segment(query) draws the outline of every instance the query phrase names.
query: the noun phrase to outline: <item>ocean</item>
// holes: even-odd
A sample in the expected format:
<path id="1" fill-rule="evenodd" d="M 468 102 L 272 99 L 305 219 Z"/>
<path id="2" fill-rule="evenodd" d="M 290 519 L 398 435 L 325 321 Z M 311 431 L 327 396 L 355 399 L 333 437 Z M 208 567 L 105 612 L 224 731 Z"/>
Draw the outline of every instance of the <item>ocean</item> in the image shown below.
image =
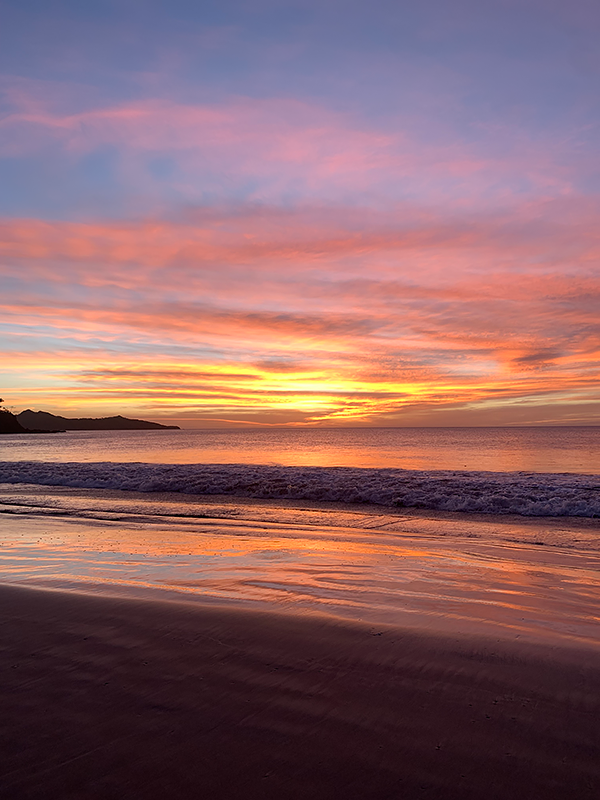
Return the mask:
<path id="1" fill-rule="evenodd" d="M 237 495 L 241 497 L 373 504 L 393 507 L 501 514 L 511 513 L 532 516 L 600 516 L 600 428 L 569 428 L 321 429 L 295 429 L 81 432 L 28 436 L 5 436 L 0 443 L 0 482 L 147 492 L 174 492 L 197 495 Z"/>
<path id="2" fill-rule="evenodd" d="M 291 429 L 93 432 L 3 437 L 0 441 L 0 580 L 6 583 L 83 592 L 153 594 L 212 602 L 256 604 L 292 613 L 320 613 L 397 624 L 500 632 L 503 636 L 550 636 L 588 642 L 597 641 L 597 598 L 600 591 L 600 428 L 499 429 Z"/>
<path id="3" fill-rule="evenodd" d="M 432 470 L 600 474 L 600 427 L 532 427 L 528 428 L 373 428 L 301 429 L 279 428 L 161 431 L 95 431 L 29 436 L 6 436 L 0 439 L 0 461 L 81 462 L 130 462 L 180 464 L 236 464 L 370 468 L 396 468 L 408 470 Z"/>

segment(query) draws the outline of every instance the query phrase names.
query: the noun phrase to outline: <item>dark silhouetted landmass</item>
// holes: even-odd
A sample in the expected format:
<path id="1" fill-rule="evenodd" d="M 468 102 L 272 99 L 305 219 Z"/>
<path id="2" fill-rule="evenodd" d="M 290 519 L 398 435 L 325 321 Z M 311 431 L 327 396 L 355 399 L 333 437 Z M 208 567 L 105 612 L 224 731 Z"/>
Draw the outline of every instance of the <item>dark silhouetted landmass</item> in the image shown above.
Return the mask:
<path id="1" fill-rule="evenodd" d="M 4 409 L 0 409 L 0 434 L 24 433 L 28 432 L 20 423 L 16 416 Z"/>
<path id="2" fill-rule="evenodd" d="M 170 426 L 142 420 L 129 419 L 119 415 L 111 417 L 99 418 L 67 418 L 41 411 L 33 411 L 29 409 L 21 412 L 16 418 L 19 425 L 39 431 L 52 431 L 59 430 L 66 431 L 89 430 L 156 430 L 160 429 L 179 430 L 179 426 Z"/>

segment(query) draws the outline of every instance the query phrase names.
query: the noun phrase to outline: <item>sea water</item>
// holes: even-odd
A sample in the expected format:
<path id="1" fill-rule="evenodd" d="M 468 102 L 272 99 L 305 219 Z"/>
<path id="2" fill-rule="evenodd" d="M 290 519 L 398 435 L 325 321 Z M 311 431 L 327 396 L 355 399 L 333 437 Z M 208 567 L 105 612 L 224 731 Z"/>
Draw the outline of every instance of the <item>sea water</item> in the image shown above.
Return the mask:
<path id="1" fill-rule="evenodd" d="M 526 428 L 379 428 L 313 429 L 283 428 L 159 431 L 89 431 L 31 435 L 13 435 L 0 438 L 0 461 L 83 462 L 132 462 L 178 464 L 236 464 L 373 468 L 398 468 L 412 470 L 434 470 L 600 474 L 600 427 L 530 427 Z"/>
<path id="2" fill-rule="evenodd" d="M 313 610 L 368 620 L 462 629 L 478 625 L 515 636 L 555 635 L 588 642 L 595 640 L 600 546 L 600 428 L 446 429 L 243 430 L 95 432 L 4 436 L 0 441 L 0 581 L 80 591 L 143 593 L 147 591 L 209 602 L 251 602 L 295 613 Z"/>
<path id="3" fill-rule="evenodd" d="M 600 518 L 600 427 L 568 428 L 290 429 L 96 432 L 4 436 L 0 442 L 0 483 L 134 491 L 147 493 L 166 492 L 201 495 L 230 495 L 268 499 L 364 503 L 401 508 L 422 508 L 442 511 Z"/>

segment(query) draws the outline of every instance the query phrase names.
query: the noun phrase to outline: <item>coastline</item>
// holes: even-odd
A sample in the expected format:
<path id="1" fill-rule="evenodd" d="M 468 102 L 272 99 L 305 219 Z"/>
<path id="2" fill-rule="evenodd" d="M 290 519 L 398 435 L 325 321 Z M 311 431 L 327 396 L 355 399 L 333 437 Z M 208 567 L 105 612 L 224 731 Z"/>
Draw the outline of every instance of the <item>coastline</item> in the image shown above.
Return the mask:
<path id="1" fill-rule="evenodd" d="M 226 495 L 266 500 L 281 499 L 293 502 L 339 502 L 358 506 L 366 504 L 398 509 L 411 508 L 442 511 L 542 517 L 573 517 L 600 518 L 600 482 L 596 474 L 570 473 L 495 472 L 460 470 L 418 470 L 354 467 L 290 466 L 241 463 L 189 463 L 118 461 L 67 461 L 0 461 L 0 484 L 58 486 L 78 488 L 133 491 L 151 494 L 162 492 L 176 493 L 182 496 Z"/>
<path id="2" fill-rule="evenodd" d="M 599 533 L 595 519 L 480 515 L 315 502 L 13 484 L 0 486 L 0 609 L 2 692 L 0 798 L 34 800 L 191 797 L 310 800 L 417 798 L 453 800 L 562 800 L 567 796 L 595 800 L 600 790 L 600 647 L 597 632 Z"/>
<path id="3" fill-rule="evenodd" d="M 217 798 L 417 798 L 591 798 L 597 796 L 599 773 L 600 662 L 596 651 L 500 641 L 478 636 L 443 636 L 348 621 L 164 601 L 99 597 L 0 585 L 0 617 L 2 629 L 3 709 L 2 797 L 41 798 L 133 796 L 143 798 L 202 796 Z"/>
<path id="4" fill-rule="evenodd" d="M 600 535 L 591 520 L 541 520 L 478 519 L 461 515 L 404 515 L 390 511 L 327 504 L 295 505 L 259 503 L 228 497 L 208 499 L 95 490 L 53 489 L 0 486 L 0 573 L 5 583 L 107 595 L 196 601 L 201 604 L 223 603 L 292 614 L 325 613 L 329 616 L 441 633 L 453 631 L 532 641 L 600 647 L 597 634 L 597 597 L 600 590 Z"/>

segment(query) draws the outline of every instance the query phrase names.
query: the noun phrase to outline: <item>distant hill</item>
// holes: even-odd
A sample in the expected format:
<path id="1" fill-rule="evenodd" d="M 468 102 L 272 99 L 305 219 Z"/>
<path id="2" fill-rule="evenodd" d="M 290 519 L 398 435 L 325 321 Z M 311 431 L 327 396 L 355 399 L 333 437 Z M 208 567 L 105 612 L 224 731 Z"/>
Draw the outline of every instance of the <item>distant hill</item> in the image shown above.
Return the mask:
<path id="1" fill-rule="evenodd" d="M 179 430 L 179 426 L 170 426 L 157 423 L 134 419 L 129 419 L 119 415 L 111 417 L 99 418 L 67 418 L 41 411 L 33 411 L 29 409 L 17 414 L 16 419 L 22 430 L 13 432 L 24 432 L 23 429 L 29 429 L 38 431 L 97 430 L 156 430 L 160 429 Z"/>
<path id="2" fill-rule="evenodd" d="M 26 433 L 25 428 L 20 423 L 16 416 L 4 409 L 0 409 L 0 434 L 21 433 Z"/>

